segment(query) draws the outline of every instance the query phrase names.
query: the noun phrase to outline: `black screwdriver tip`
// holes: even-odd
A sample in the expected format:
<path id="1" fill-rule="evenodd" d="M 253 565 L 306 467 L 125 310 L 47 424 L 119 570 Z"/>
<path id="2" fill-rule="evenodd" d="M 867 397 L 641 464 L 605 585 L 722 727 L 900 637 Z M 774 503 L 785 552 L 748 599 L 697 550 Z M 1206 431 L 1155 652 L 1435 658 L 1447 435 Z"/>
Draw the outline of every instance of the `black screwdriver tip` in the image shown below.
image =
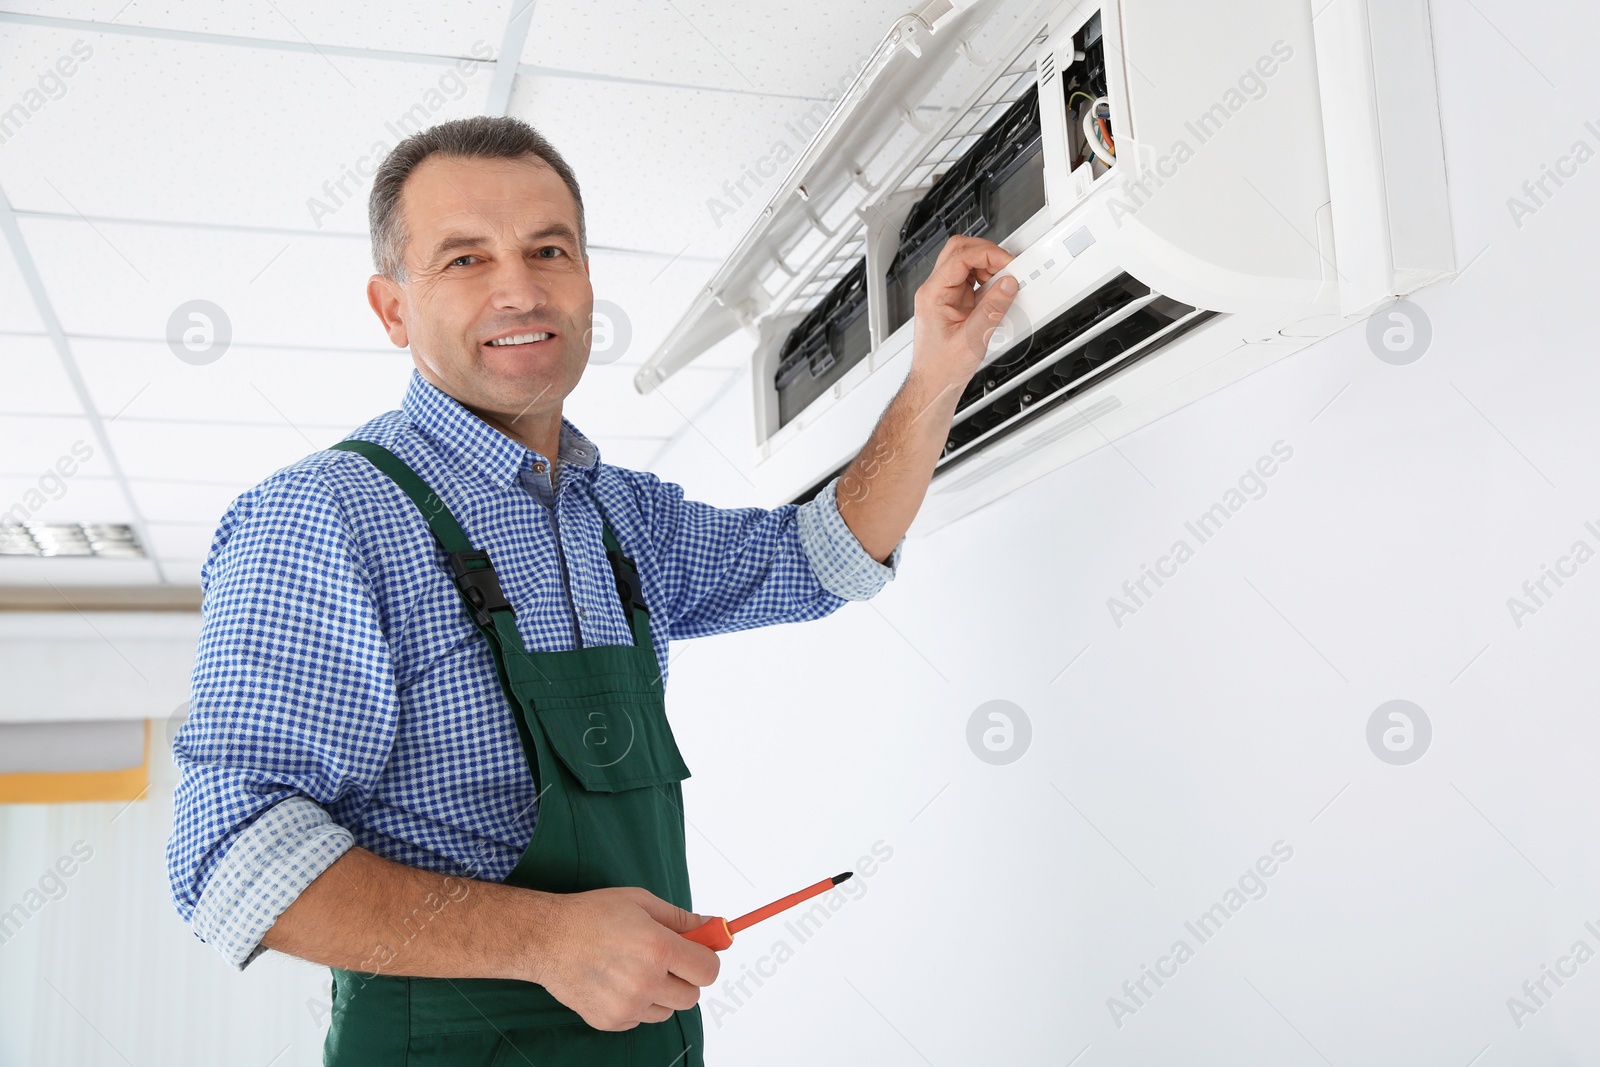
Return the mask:
<path id="1" fill-rule="evenodd" d="M 854 871 L 846 871 L 844 873 L 834 876 L 832 880 L 835 885 L 849 879 L 853 876 Z"/>

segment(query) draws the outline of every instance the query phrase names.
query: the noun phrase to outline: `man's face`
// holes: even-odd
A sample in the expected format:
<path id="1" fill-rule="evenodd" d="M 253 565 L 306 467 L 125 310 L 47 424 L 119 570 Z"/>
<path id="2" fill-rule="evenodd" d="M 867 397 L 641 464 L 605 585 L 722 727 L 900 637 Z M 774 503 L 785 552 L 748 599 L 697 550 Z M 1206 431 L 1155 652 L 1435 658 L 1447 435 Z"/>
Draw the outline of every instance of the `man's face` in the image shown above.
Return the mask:
<path id="1" fill-rule="evenodd" d="M 561 403 L 580 380 L 589 356 L 593 296 L 587 262 L 578 249 L 576 201 L 553 169 L 537 160 L 456 159 L 432 155 L 416 167 L 405 182 L 400 204 L 408 237 L 405 253 L 409 280 L 400 287 L 376 275 L 369 284 L 369 298 L 396 345 L 408 345 L 423 376 L 468 407 L 494 415 L 507 428 L 520 429 L 528 417 L 559 414 Z M 554 335 L 531 343 L 496 346 L 487 342 L 507 336 L 540 333 Z"/>

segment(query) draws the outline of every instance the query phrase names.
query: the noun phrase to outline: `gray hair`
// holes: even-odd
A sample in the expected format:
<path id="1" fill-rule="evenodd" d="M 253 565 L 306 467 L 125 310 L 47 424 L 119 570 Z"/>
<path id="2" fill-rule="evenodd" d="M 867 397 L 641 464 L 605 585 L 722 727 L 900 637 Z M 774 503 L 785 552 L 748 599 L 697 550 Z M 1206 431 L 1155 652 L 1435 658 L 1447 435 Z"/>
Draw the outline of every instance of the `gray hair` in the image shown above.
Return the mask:
<path id="1" fill-rule="evenodd" d="M 402 285 L 407 281 L 404 253 L 408 238 L 399 207 L 404 182 L 416 166 L 432 155 L 462 158 L 522 159 L 530 155 L 550 166 L 568 187 L 577 205 L 579 252 L 587 257 L 586 228 L 580 189 L 573 171 L 556 149 L 532 127 L 517 117 L 475 116 L 440 123 L 404 139 L 388 154 L 377 171 L 369 199 L 369 226 L 374 266 L 380 275 Z"/>

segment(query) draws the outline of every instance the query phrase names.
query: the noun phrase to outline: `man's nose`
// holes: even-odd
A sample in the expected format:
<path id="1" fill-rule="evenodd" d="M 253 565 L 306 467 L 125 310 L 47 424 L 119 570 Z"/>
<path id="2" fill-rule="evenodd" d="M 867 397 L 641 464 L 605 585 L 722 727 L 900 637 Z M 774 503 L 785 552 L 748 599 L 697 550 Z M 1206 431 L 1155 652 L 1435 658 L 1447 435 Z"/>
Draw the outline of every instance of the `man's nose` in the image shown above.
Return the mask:
<path id="1" fill-rule="evenodd" d="M 550 287 L 547 279 L 537 264 L 524 257 L 502 257 L 497 263 L 493 272 L 494 302 L 497 307 L 526 311 L 547 306 L 550 298 Z"/>

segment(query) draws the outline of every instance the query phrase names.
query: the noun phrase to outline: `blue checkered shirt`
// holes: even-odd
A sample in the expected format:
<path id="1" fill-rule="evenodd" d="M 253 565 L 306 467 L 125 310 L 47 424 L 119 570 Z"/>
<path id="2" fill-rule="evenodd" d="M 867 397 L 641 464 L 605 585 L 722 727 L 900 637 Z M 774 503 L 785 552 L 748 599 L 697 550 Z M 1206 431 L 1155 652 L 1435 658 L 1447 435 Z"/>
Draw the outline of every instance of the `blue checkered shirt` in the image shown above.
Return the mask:
<path id="1" fill-rule="evenodd" d="M 259 940 L 300 892 L 353 844 L 415 868 L 502 881 L 530 840 L 538 813 L 533 783 L 487 642 L 468 619 L 421 513 L 391 480 L 360 455 L 325 449 L 281 469 L 235 499 L 221 520 L 202 569 L 203 623 L 192 676 L 190 714 L 172 746 L 180 772 L 167 860 L 173 902 L 194 933 L 241 969 L 263 951 Z M 904 539 L 884 565 L 867 554 L 837 511 L 834 480 L 804 505 L 723 509 L 684 498 L 682 487 L 647 473 L 603 464 L 597 446 L 563 418 L 553 485 L 548 459 L 497 431 L 414 371 L 400 409 L 378 416 L 351 434 L 392 450 L 444 499 L 477 548 L 488 550 L 529 651 L 634 643 L 604 550 L 598 502 L 640 574 L 665 686 L 670 641 L 825 617 L 849 600 L 870 598 L 895 576 Z"/>

